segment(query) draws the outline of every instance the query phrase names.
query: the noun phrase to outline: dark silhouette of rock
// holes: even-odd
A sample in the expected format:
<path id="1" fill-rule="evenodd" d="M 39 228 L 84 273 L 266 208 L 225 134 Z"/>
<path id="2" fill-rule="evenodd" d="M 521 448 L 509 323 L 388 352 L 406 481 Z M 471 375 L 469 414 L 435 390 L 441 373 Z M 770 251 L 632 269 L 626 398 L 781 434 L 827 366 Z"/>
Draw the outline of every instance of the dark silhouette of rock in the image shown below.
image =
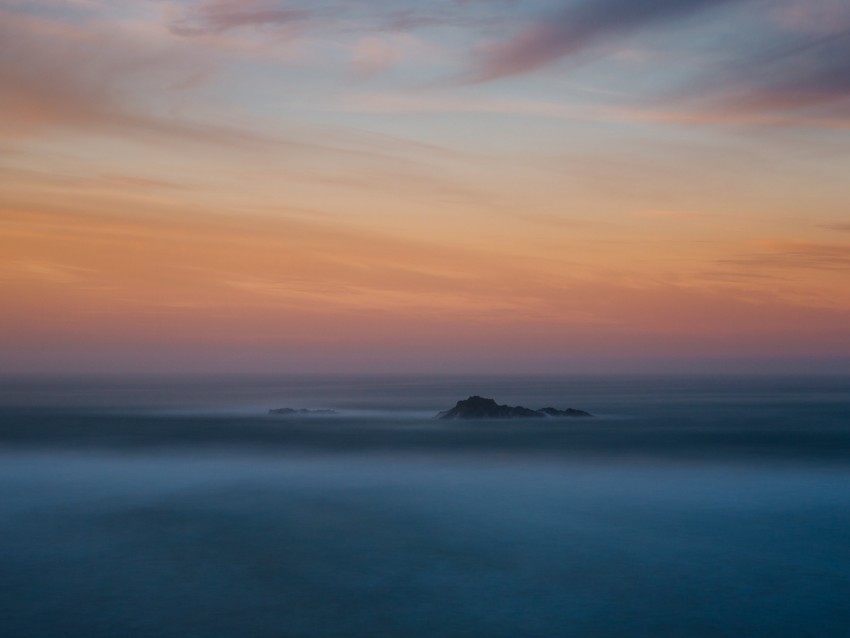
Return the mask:
<path id="1" fill-rule="evenodd" d="M 551 407 L 538 410 L 534 410 L 520 406 L 498 405 L 495 400 L 478 396 L 472 396 L 467 399 L 458 401 L 454 408 L 437 413 L 437 418 L 442 419 L 501 419 L 524 418 L 569 417 L 588 417 L 593 415 L 581 410 L 571 409 L 559 410 Z"/>
<path id="2" fill-rule="evenodd" d="M 472 396 L 465 400 L 458 401 L 455 407 L 447 411 L 441 412 L 436 416 L 442 419 L 489 419 L 535 417 L 544 417 L 543 413 L 519 406 L 498 405 L 495 400 L 476 396 Z"/>
<path id="3" fill-rule="evenodd" d="M 330 409 L 305 409 L 283 408 L 279 408 L 275 409 L 270 409 L 269 414 L 281 416 L 323 416 L 338 415 L 337 411 Z"/>

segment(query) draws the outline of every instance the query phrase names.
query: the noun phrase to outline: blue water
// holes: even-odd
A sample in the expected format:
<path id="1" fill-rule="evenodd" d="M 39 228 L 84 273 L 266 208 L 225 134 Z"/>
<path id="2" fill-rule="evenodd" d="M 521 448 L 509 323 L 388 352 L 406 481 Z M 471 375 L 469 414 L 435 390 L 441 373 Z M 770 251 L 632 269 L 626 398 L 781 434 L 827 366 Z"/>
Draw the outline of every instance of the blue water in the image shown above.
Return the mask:
<path id="1" fill-rule="evenodd" d="M 204 636 L 722 637 L 850 637 L 850 377 L 458 377 L 7 378 L 0 381 L 0 636 Z M 474 393 L 512 404 L 581 408 L 597 415 L 593 419 L 462 423 L 435 421 L 433 415 Z M 335 408 L 339 416 L 283 418 L 265 414 L 272 407 Z"/>

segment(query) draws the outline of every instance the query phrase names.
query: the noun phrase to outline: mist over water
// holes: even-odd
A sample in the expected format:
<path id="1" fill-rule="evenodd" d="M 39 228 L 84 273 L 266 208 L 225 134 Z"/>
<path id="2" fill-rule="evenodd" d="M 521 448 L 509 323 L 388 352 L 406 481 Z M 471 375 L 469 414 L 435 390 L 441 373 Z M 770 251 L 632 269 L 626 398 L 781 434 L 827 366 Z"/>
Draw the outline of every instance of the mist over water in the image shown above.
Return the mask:
<path id="1" fill-rule="evenodd" d="M 847 636 L 850 627 L 850 379 L 843 377 L 376 377 L 336 377 L 5 379 L 0 390 L 0 624 L 9 636 L 691 636 Z M 511 404 L 582 408 L 597 415 L 594 419 L 460 423 L 436 421 L 432 415 L 473 393 Z M 266 415 L 269 407 L 339 409 L 339 416 L 285 418 Z"/>

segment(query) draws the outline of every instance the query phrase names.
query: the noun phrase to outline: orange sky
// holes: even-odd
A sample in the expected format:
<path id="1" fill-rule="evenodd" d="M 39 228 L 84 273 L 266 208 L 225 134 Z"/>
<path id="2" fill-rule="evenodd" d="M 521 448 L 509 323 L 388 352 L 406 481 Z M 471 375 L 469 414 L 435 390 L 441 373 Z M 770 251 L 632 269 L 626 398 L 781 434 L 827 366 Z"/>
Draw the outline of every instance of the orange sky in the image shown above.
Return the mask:
<path id="1" fill-rule="evenodd" d="M 399 19 L 396 5 L 376 3 L 365 13 L 331 15 L 294 2 L 68 2 L 0 3 L 0 269 L 0 371 L 460 371 L 703 370 L 850 369 L 850 165 L 845 86 L 829 83 L 833 50 L 802 61 L 823 64 L 805 80 L 770 67 L 750 77 L 725 77 L 723 52 L 710 44 L 728 17 L 729 3 L 694 2 L 688 13 L 619 18 L 617 0 L 605 0 L 612 32 L 578 31 L 581 2 L 542 2 L 522 8 L 476 3 L 457 7 L 439 23 Z M 850 27 L 831 18 L 832 2 L 776 2 L 767 17 L 737 2 L 741 55 L 764 60 L 746 47 L 749 35 L 771 36 L 774 47 L 832 46 Z M 665 36 L 645 36 L 657 19 Z M 534 26 L 549 15 L 554 26 Z"/>

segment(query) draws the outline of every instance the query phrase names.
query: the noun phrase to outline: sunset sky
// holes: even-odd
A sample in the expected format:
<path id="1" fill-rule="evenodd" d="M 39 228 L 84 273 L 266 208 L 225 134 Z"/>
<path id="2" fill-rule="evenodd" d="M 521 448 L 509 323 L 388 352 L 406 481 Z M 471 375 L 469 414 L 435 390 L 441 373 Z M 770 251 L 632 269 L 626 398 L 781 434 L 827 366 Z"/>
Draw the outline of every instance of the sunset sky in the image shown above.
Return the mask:
<path id="1" fill-rule="evenodd" d="M 850 371 L 850 4 L 839 0 L 0 0 L 0 372 L 461 371 Z"/>

